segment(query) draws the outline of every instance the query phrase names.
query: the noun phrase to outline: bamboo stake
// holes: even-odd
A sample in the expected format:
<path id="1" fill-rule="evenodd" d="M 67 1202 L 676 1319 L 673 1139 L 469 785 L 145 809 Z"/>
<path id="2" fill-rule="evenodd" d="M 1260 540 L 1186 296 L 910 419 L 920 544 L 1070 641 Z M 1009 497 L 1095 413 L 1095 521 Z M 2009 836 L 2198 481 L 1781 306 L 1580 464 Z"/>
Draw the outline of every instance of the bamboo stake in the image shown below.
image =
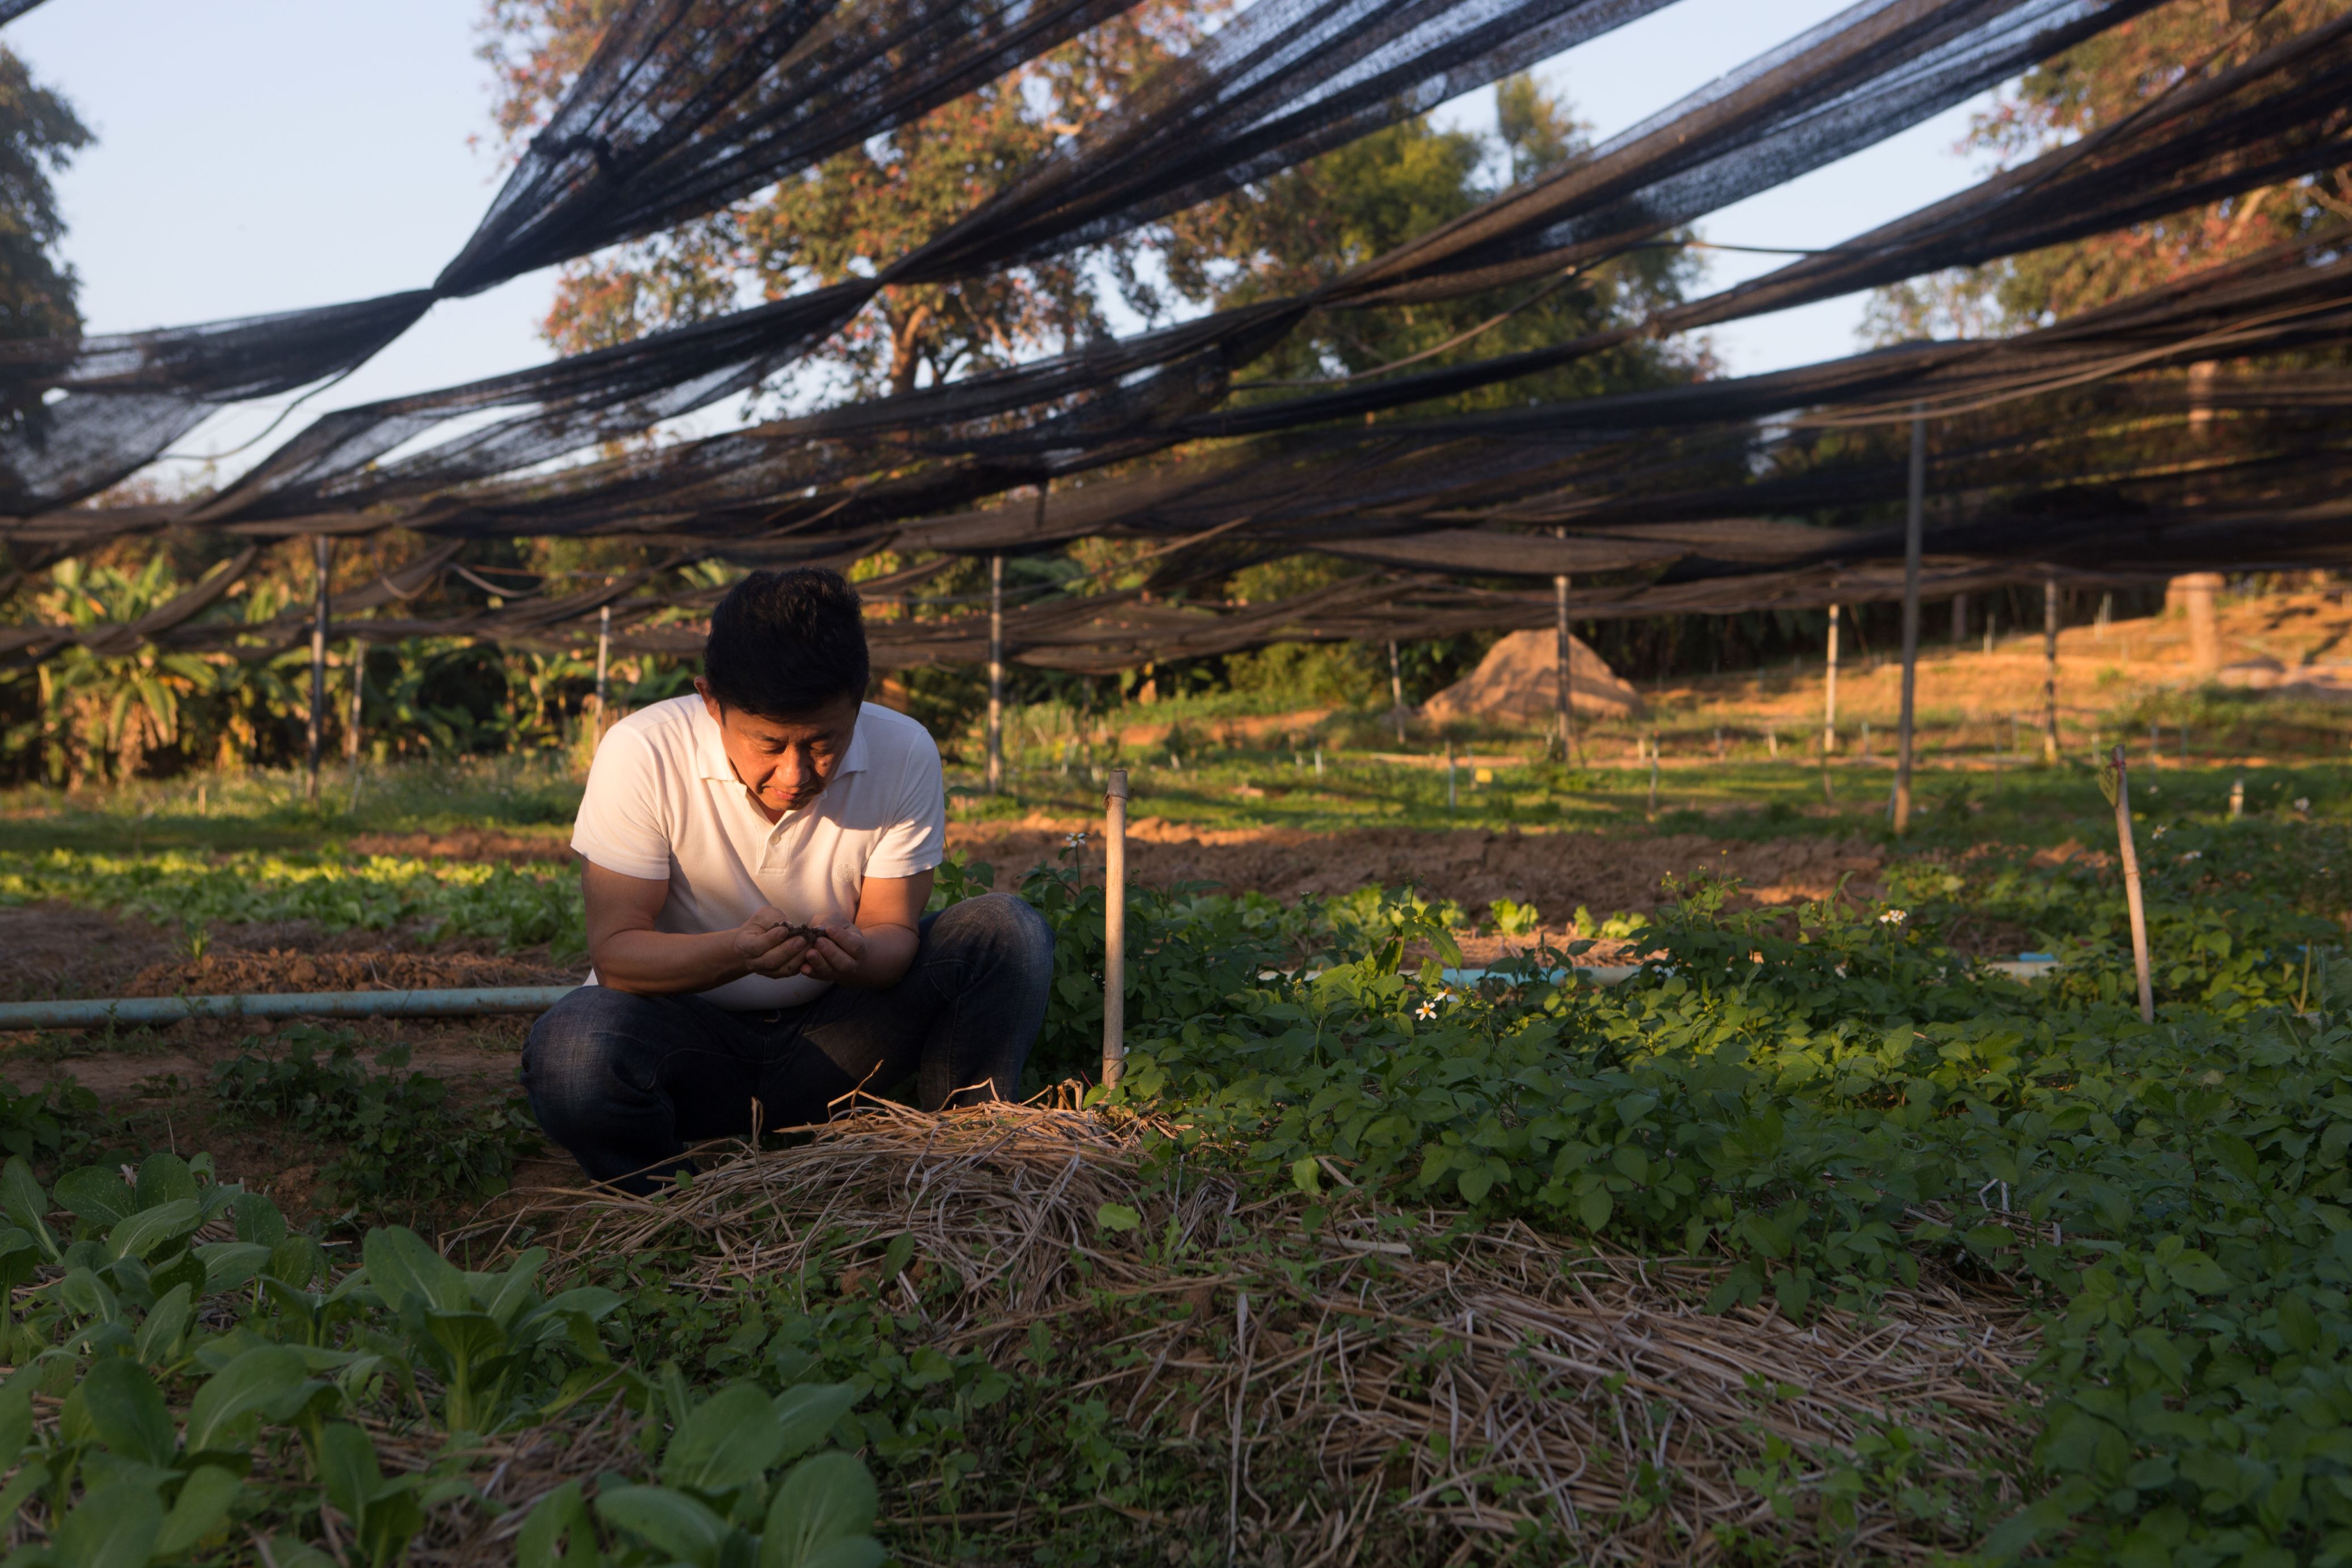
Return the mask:
<path id="1" fill-rule="evenodd" d="M 1926 459 L 1926 426 L 1916 407 L 1912 423 L 1905 543 L 1905 572 L 1902 616 L 1902 670 L 1897 758 L 1892 806 L 1892 828 L 1897 837 L 1906 833 L 1911 811 L 1916 667 L 1920 627 L 1919 580 L 1921 563 Z"/>
<path id="2" fill-rule="evenodd" d="M 990 595 L 988 663 L 988 697 L 986 743 L 987 792 L 992 796 L 1002 791 L 1003 754 L 1003 558 L 1001 552 L 990 555 Z"/>
<path id="3" fill-rule="evenodd" d="M 609 603 L 600 607 L 595 675 L 595 698 L 597 721 L 600 733 L 605 723 L 608 708 L 608 677 L 611 624 L 611 607 Z"/>
<path id="4" fill-rule="evenodd" d="M 2057 695 L 2060 603 L 2058 583 L 2053 576 L 2044 580 L 2043 609 L 2045 668 L 2042 748 L 2044 763 L 2054 764 L 2060 760 Z"/>
<path id="5" fill-rule="evenodd" d="M 1833 603 L 1829 607 L 1825 669 L 1825 683 L 1822 751 L 1824 762 L 1836 747 L 1837 685 L 1841 607 Z"/>
<path id="6" fill-rule="evenodd" d="M 314 611 L 310 646 L 310 687 L 307 733 L 307 800 L 316 806 L 320 799 L 320 768 L 326 702 L 326 646 L 329 625 L 332 539 L 323 533 L 314 536 Z"/>
<path id="7" fill-rule="evenodd" d="M 1565 574 L 1555 575 L 1557 709 L 1561 760 L 1580 765 L 1572 693 L 1572 645 L 1568 601 L 1570 580 Z M 1565 539 L 1565 527 L 1555 528 L 1555 538 Z"/>
<path id="8" fill-rule="evenodd" d="M 1238 1501 L 1240 1490 L 1244 1411 L 1251 1369 L 1248 1339 L 1248 1303 L 1246 1291 L 1237 1292 L 1235 1314 L 1235 1354 L 1239 1360 L 1240 1380 L 1234 1398 L 1229 1465 L 1225 1562 L 1230 1568 L 1235 1560 L 1238 1528 Z"/>
<path id="9" fill-rule="evenodd" d="M 1105 938 L 1106 943 L 1103 1028 L 1102 1082 L 1106 1088 L 1117 1085 L 1123 1072 L 1125 1051 L 1124 1042 L 1126 828 L 1126 807 L 1129 797 L 1127 769 L 1110 769 L 1106 797 Z"/>
<path id="10" fill-rule="evenodd" d="M 1402 685 L 1400 655 L 1397 643 L 1392 639 L 1388 642 L 1388 653 L 1392 692 L 1392 716 L 1398 744 L 1402 747 L 1406 743 L 1405 709 Z"/>
<path id="11" fill-rule="evenodd" d="M 343 747 L 349 777 L 349 810 L 355 813 L 358 808 L 361 791 L 361 753 L 365 658 L 365 644 L 355 637 L 351 643 L 350 663 L 352 680 L 348 714 Z"/>
<path id="12" fill-rule="evenodd" d="M 2114 784 L 2113 796 L 2133 946 L 2140 1015 L 2144 1023 L 2155 1022 L 2150 961 L 2143 894 L 2128 800 L 2126 748 L 2118 744 L 2113 750 L 2111 759 Z"/>
<path id="13" fill-rule="evenodd" d="M 365 643 L 354 637 L 350 643 L 350 666 L 352 674 L 343 749 L 346 762 L 356 768 L 361 748 L 365 653 Z"/>

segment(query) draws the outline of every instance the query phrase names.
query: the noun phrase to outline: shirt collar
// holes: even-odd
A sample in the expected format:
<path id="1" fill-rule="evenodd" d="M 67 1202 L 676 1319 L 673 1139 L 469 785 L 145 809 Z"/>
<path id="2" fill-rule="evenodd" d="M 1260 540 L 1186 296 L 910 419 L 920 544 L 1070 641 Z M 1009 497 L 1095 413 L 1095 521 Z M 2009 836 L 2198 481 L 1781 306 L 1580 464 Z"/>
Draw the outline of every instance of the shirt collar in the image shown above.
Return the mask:
<path id="1" fill-rule="evenodd" d="M 742 787 L 724 749 L 720 728 L 697 694 L 692 713 L 698 771 L 702 779 Z M 836 771 L 835 778 L 868 770 L 867 734 L 862 706 L 850 743 Z"/>

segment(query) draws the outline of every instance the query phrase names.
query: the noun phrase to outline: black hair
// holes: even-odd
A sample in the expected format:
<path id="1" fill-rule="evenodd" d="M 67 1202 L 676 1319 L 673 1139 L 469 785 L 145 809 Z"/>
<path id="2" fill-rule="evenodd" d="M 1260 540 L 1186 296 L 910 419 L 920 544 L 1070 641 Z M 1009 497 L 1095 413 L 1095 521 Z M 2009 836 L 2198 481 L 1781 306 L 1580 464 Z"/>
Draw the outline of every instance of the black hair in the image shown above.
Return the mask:
<path id="1" fill-rule="evenodd" d="M 870 679 L 870 663 L 859 595 L 844 577 L 830 570 L 802 568 L 785 571 L 755 571 L 730 589 L 713 612 L 702 663 L 710 691 L 721 704 L 767 718 L 793 718 L 846 697 L 863 697 Z"/>

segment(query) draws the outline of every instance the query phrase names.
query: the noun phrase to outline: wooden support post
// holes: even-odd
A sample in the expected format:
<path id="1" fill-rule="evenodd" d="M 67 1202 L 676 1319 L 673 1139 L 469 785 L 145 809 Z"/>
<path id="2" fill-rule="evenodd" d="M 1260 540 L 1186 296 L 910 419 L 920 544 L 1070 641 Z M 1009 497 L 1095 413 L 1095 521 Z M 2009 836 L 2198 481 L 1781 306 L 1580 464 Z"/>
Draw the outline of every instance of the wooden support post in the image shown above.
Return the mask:
<path id="1" fill-rule="evenodd" d="M 1557 707 L 1561 760 L 1581 766 L 1575 720 L 1572 682 L 1572 636 L 1570 624 L 1568 600 L 1570 580 L 1566 574 L 1555 575 Z M 1565 540 L 1565 528 L 1555 528 L 1555 538 Z"/>
<path id="2" fill-rule="evenodd" d="M 343 742 L 343 752 L 347 765 L 356 769 L 361 747 L 366 645 L 354 636 L 350 644 L 351 687 Z"/>
<path id="3" fill-rule="evenodd" d="M 326 647 L 329 626 L 332 539 L 324 533 L 314 536 L 314 610 L 310 645 L 310 686 L 307 734 L 307 799 L 316 806 L 320 800 L 320 768 L 326 704 Z"/>
<path id="4" fill-rule="evenodd" d="M 365 644 L 355 636 L 350 645 L 351 690 L 343 747 L 347 768 L 349 796 L 347 811 L 355 815 L 360 802 L 362 775 L 360 760 L 365 665 Z"/>
<path id="5" fill-rule="evenodd" d="M 1401 747 L 1406 743 L 1405 710 L 1402 686 L 1400 653 L 1396 642 L 1392 639 L 1388 642 L 1388 653 L 1391 680 L 1392 700 L 1392 716 L 1397 740 Z"/>
<path id="6" fill-rule="evenodd" d="M 2146 1024 L 2155 1022 L 2150 961 L 2144 902 L 2128 799 L 2126 748 L 2117 744 L 2111 754 L 2116 827 L 2133 946 L 2140 1016 Z"/>
<path id="7" fill-rule="evenodd" d="M 611 608 L 609 603 L 600 607 L 595 675 L 595 698 L 597 721 L 600 731 L 606 724 L 608 713 L 608 674 L 611 630 Z"/>
<path id="8" fill-rule="evenodd" d="M 1921 564 L 1926 460 L 1926 422 L 1916 407 L 1912 424 L 1906 513 L 1902 636 L 1902 670 L 1896 768 L 1893 805 L 1893 830 L 1899 837 L 1907 831 L 1911 810 L 1917 648 L 1920 630 L 1919 580 Z"/>
<path id="9" fill-rule="evenodd" d="M 2045 668 L 2042 748 L 2044 763 L 2054 765 L 2060 758 L 2057 702 L 2058 651 L 2060 612 L 2059 591 L 2055 577 L 2045 577 L 2043 597 L 2043 618 Z"/>
<path id="10" fill-rule="evenodd" d="M 1834 752 L 1836 744 L 1837 693 L 1841 607 L 1833 602 L 1829 608 L 1825 665 L 1825 682 L 1822 753 L 1825 761 Z"/>
<path id="11" fill-rule="evenodd" d="M 1124 1045 L 1126 826 L 1129 789 L 1127 769 L 1110 769 L 1106 799 L 1105 855 L 1105 978 L 1101 1081 L 1106 1088 L 1117 1085 L 1123 1072 L 1125 1051 Z"/>
<path id="12" fill-rule="evenodd" d="M 1000 552 L 990 556 L 990 594 L 987 734 L 987 791 L 993 796 L 1001 791 L 1003 778 L 1003 557 Z"/>

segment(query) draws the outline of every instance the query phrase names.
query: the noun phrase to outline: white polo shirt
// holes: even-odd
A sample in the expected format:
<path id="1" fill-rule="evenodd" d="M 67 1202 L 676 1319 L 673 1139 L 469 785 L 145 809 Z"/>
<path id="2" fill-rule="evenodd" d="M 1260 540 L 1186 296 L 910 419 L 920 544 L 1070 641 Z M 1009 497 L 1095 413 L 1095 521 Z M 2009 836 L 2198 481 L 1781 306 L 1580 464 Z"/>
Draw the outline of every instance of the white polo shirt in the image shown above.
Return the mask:
<path id="1" fill-rule="evenodd" d="M 571 846 L 591 862 L 627 876 L 669 882 L 667 898 L 655 924 L 663 932 L 695 934 L 733 929 L 766 903 L 801 925 L 852 922 L 866 877 L 908 877 L 937 867 L 944 856 L 945 804 L 940 761 L 933 739 L 916 720 L 877 705 L 864 704 L 841 767 L 818 800 L 772 823 L 752 802 L 724 753 L 719 730 L 696 693 L 641 708 L 612 727 L 597 747 Z M 810 977 L 746 977 L 701 994 L 734 1011 L 804 1004 L 831 984 Z"/>

